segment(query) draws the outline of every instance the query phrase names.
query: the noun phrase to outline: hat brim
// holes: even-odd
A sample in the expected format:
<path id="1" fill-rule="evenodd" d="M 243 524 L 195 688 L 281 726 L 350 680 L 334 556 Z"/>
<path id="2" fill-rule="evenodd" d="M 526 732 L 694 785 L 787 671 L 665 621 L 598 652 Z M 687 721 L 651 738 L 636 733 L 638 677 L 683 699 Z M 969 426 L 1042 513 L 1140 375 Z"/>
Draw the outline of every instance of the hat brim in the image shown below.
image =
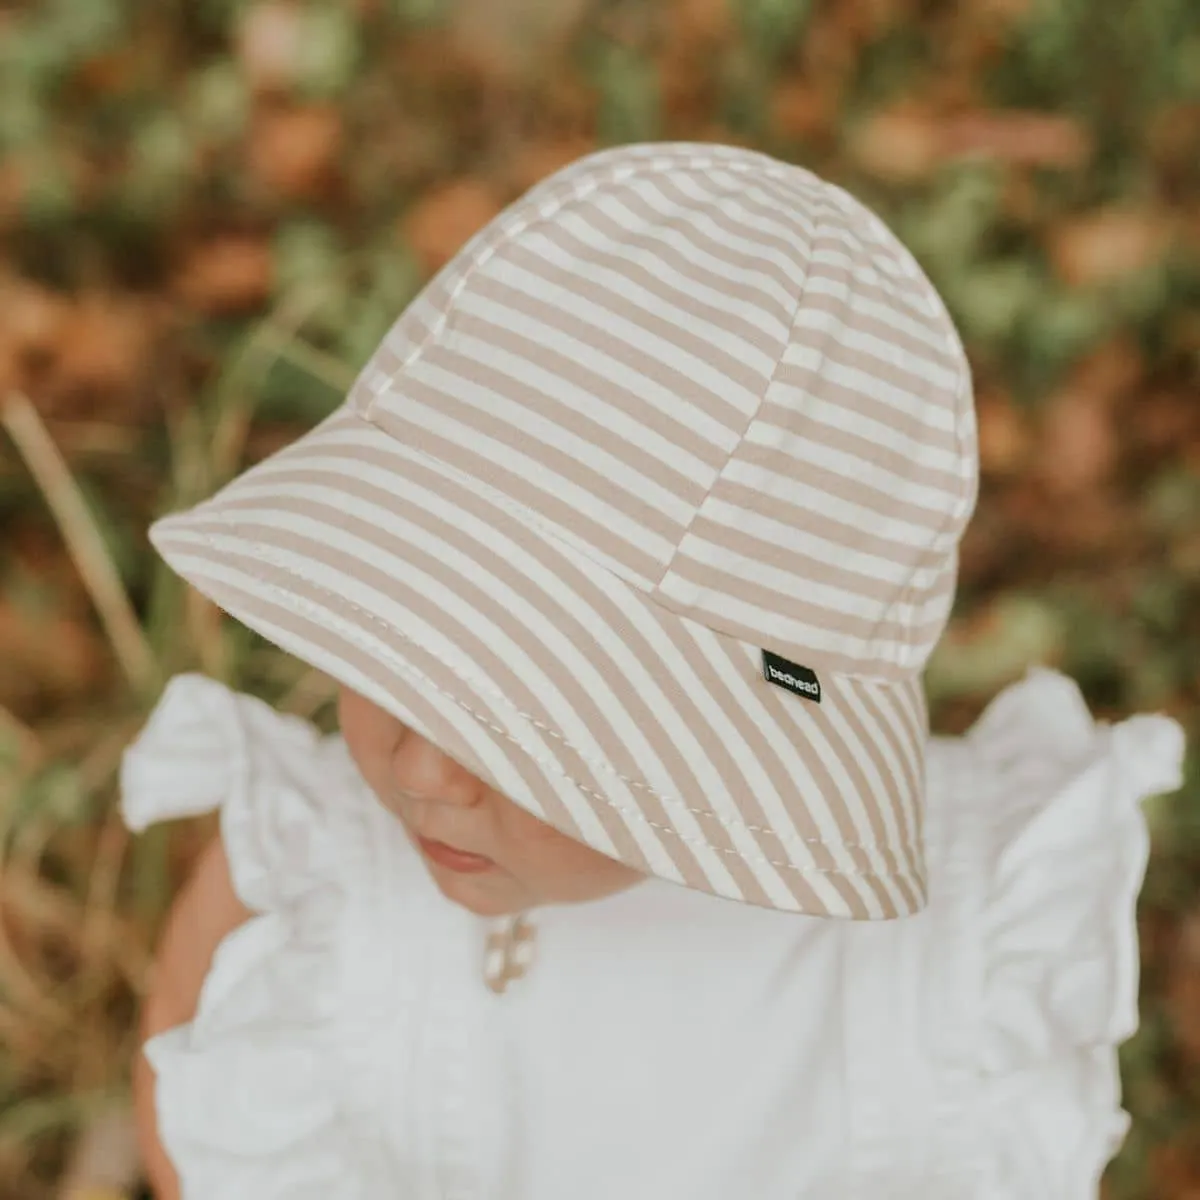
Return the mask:
<path id="1" fill-rule="evenodd" d="M 184 579 L 245 625 L 386 709 L 521 807 L 562 832 L 647 874 L 743 902 L 832 917 L 879 919 L 915 913 L 926 902 L 921 823 L 927 722 L 919 678 L 890 683 L 822 673 L 820 704 L 765 682 L 760 648 L 678 616 L 539 525 L 536 517 L 483 483 L 387 434 L 345 405 L 306 436 L 246 472 L 201 506 L 157 521 L 150 536 L 163 557 Z"/>

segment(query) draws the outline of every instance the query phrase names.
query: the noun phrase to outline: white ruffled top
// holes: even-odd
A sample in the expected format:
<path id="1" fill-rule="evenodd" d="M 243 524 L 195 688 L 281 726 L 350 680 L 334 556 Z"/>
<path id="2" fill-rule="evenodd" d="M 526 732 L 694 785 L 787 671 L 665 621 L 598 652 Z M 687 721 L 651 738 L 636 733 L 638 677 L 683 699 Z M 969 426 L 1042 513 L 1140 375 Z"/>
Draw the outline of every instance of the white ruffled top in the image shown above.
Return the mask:
<path id="1" fill-rule="evenodd" d="M 1138 964 L 1134 910 L 1149 845 L 1139 800 L 1178 787 L 1184 738 L 1173 720 L 1140 715 L 1113 727 L 1094 724 L 1074 684 L 1041 669 L 1001 694 L 965 739 L 935 739 L 930 754 L 927 831 L 931 902 L 919 916 L 886 924 L 842 922 L 752 908 L 652 880 L 600 903 L 535 911 L 536 958 L 528 974 L 499 997 L 484 985 L 482 967 L 489 924 L 447 903 L 432 885 L 398 825 L 359 780 L 342 742 L 198 675 L 176 678 L 123 763 L 124 808 L 130 827 L 218 808 L 235 886 L 254 916 L 220 946 L 192 1022 L 150 1040 L 162 1140 L 181 1174 L 185 1200 L 730 1200 L 1089 1200 L 1126 1131 L 1114 1048 L 1135 1029 Z"/>

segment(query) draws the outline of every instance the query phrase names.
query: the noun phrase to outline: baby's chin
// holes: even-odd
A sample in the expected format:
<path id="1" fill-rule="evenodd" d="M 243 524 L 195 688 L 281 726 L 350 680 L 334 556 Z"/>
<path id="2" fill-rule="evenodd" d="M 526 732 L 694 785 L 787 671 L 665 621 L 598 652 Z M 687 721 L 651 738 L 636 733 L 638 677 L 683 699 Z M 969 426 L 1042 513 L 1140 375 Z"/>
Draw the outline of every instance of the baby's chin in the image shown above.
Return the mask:
<path id="1" fill-rule="evenodd" d="M 534 905 L 534 901 L 515 879 L 497 869 L 484 875 L 464 875 L 427 863 L 432 879 L 444 897 L 464 909 L 481 918 L 498 918 L 526 912 Z"/>

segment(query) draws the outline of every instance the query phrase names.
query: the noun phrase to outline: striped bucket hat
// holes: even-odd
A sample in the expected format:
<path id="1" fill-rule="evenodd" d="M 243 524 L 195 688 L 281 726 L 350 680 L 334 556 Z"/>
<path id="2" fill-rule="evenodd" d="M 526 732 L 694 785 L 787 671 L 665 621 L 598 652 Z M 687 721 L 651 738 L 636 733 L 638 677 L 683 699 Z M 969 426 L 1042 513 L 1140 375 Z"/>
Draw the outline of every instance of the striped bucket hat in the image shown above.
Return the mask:
<path id="1" fill-rule="evenodd" d="M 836 917 L 889 918 L 923 906 L 923 759 L 928 730 L 920 674 L 953 603 L 959 537 L 975 501 L 977 470 L 971 380 L 959 339 L 932 285 L 882 222 L 839 188 L 761 153 L 714 145 L 662 142 L 590 153 L 535 186 L 468 242 L 400 316 L 338 409 L 312 432 L 246 472 L 202 505 L 158 521 L 150 536 L 172 568 L 244 624 L 387 709 L 508 798 L 566 834 L 651 875 L 751 904 Z"/>

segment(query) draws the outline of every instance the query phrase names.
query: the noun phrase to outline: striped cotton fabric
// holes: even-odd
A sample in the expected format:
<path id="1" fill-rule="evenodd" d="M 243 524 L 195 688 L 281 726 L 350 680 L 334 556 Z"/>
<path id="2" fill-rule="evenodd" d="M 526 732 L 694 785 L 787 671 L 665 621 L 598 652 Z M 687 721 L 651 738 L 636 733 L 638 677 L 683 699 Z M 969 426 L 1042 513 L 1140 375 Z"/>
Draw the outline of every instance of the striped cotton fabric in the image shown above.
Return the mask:
<path id="1" fill-rule="evenodd" d="M 532 189 L 471 240 L 400 317 L 332 418 L 195 509 L 159 521 L 151 536 L 182 576 L 250 626 L 384 706 L 514 801 L 573 837 L 653 875 L 749 903 L 832 916 L 879 919 L 918 911 L 925 899 L 921 827 L 926 720 L 919 674 L 945 623 L 953 594 L 958 540 L 974 502 L 977 474 L 970 375 L 954 328 L 930 283 L 883 223 L 845 193 L 800 168 L 734 147 L 672 143 L 621 147 L 586 156 Z M 817 681 L 821 697 L 767 680 L 764 649 Z"/>

